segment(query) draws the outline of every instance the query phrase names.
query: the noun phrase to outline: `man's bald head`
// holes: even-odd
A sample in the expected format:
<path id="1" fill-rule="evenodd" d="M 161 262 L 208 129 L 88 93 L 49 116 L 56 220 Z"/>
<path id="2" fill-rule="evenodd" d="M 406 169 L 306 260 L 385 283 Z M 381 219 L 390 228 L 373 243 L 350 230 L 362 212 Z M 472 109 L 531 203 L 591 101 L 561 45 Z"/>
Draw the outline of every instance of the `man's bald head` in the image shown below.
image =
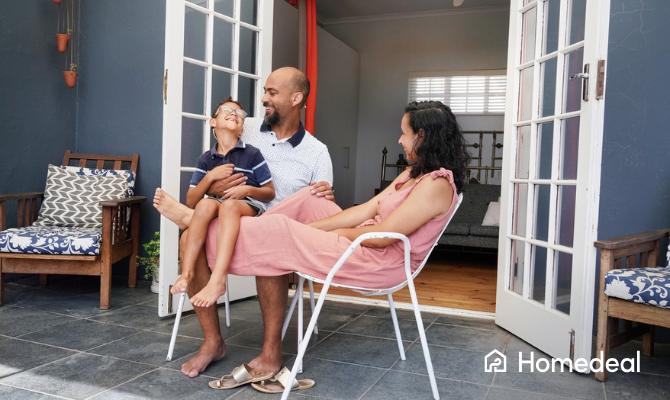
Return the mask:
<path id="1" fill-rule="evenodd" d="M 302 108 L 305 104 L 310 92 L 310 83 L 304 72 L 292 67 L 282 67 L 272 72 L 271 75 L 276 79 L 284 82 L 291 93 L 299 92 L 303 94 L 299 107 Z"/>

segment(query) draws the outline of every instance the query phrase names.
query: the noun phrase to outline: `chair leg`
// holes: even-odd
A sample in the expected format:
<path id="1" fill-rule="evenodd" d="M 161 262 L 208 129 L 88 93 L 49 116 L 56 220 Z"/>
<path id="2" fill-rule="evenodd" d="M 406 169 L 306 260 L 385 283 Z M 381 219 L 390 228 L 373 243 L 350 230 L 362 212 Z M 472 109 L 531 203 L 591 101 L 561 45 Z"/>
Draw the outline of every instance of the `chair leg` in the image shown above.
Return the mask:
<path id="1" fill-rule="evenodd" d="M 314 311 L 310 320 L 304 339 L 298 348 L 298 353 L 295 360 L 293 368 L 291 370 L 291 374 L 289 378 L 289 382 L 293 382 L 297 375 L 298 371 L 302 366 L 302 361 L 310 340 L 320 312 L 322 308 L 328 289 L 330 285 L 330 281 L 326 281 L 324 284 Z M 282 400 L 287 400 L 290 393 L 291 387 L 287 385 L 282 395 Z"/>
<path id="2" fill-rule="evenodd" d="M 428 346 L 423 323 L 419 308 L 418 300 L 411 276 L 408 280 L 408 287 L 410 292 L 420 338 L 431 385 L 433 396 L 435 400 L 439 400 L 439 393 L 437 387 L 436 381 Z"/>
<path id="3" fill-rule="evenodd" d="M 313 287 L 313 283 L 310 279 L 308 282 L 310 294 L 311 312 L 313 313 L 315 308 L 314 295 Z M 314 330 L 314 334 L 318 334 L 318 327 L 319 326 L 315 325 Z"/>
<path id="4" fill-rule="evenodd" d="M 46 274 L 39 274 L 39 284 L 43 286 L 48 284 L 48 275 Z"/>
<path id="5" fill-rule="evenodd" d="M 102 261 L 102 268 L 100 279 L 100 309 L 109 309 L 111 304 L 111 272 L 112 267 L 110 258 Z"/>
<path id="6" fill-rule="evenodd" d="M 404 348 L 402 341 L 401 334 L 399 327 L 396 313 L 392 296 L 392 294 L 388 294 L 388 298 L 390 310 L 395 331 L 399 350 L 400 354 L 401 360 L 406 360 Z"/>
<path id="7" fill-rule="evenodd" d="M 298 295 L 298 347 L 300 347 L 303 341 L 303 316 L 304 318 L 303 312 L 304 308 L 303 307 L 303 294 L 304 282 L 305 278 L 301 275 L 298 284 L 298 289 L 295 294 Z M 302 360 L 298 367 L 298 373 L 303 373 L 302 364 Z"/>
<path id="8" fill-rule="evenodd" d="M 224 295 L 225 308 L 226 316 L 226 326 L 230 328 L 230 319 L 229 298 L 229 290 L 228 279 L 228 275 L 226 275 L 226 291 Z"/>
<path id="9" fill-rule="evenodd" d="M 4 305 L 4 294 L 5 284 L 4 277 L 4 273 L 2 273 L 2 259 L 0 259 L 0 306 Z"/>
<path id="10" fill-rule="evenodd" d="M 296 305 L 298 300 L 298 290 L 296 290 L 290 306 L 289 308 L 283 324 L 282 333 L 282 342 L 283 340 L 286 332 L 291 318 Z"/>
<path id="11" fill-rule="evenodd" d="M 643 355 L 648 356 L 653 356 L 654 351 L 655 331 L 655 326 L 649 325 L 649 332 L 643 335 L 643 347 L 642 351 Z"/>
<path id="12" fill-rule="evenodd" d="M 184 303 L 185 302 L 186 292 L 182 292 L 180 296 L 178 307 L 172 334 L 168 352 L 166 359 L 167 361 L 171 361 L 176 340 Z M 172 294 L 169 295 L 172 296 Z"/>
<path id="13" fill-rule="evenodd" d="M 607 315 L 608 303 L 608 298 L 601 290 L 600 295 L 601 296 L 598 316 L 596 353 L 595 356 L 604 360 L 609 360 L 610 340 L 610 336 L 611 318 Z M 608 369 L 603 367 L 601 372 L 595 372 L 595 379 L 602 382 L 606 381 L 608 378 Z"/>
<path id="14" fill-rule="evenodd" d="M 129 270 L 128 287 L 132 288 L 136 287 L 137 275 L 137 268 L 136 264 L 138 251 L 140 226 L 139 224 L 140 218 L 140 204 L 135 204 L 131 206 L 131 222 L 130 226 L 131 232 L 131 236 L 133 239 L 133 251 L 130 257 L 129 262 Z"/>

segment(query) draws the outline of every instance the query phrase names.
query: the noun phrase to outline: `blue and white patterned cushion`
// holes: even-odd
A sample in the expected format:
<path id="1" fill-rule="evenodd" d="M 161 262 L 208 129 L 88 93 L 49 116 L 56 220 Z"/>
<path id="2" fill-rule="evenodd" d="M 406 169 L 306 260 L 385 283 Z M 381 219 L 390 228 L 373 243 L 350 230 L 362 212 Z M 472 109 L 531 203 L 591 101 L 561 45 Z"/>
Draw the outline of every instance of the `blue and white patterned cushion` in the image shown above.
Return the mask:
<path id="1" fill-rule="evenodd" d="M 650 267 L 646 268 L 640 268 L 618 269 L 608 272 L 605 277 L 605 294 L 609 296 L 618 298 L 630 301 L 652 305 L 663 308 L 670 308 L 670 268 L 662 267 Z"/>
<path id="2" fill-rule="evenodd" d="M 128 184 L 128 192 L 127 196 L 130 197 L 134 196 L 135 181 L 135 173 L 130 170 L 119 170 L 99 169 L 95 169 L 85 168 L 73 166 L 65 166 L 61 165 L 60 167 L 65 170 L 74 173 L 78 175 L 89 176 L 95 176 L 104 177 L 122 175 L 126 175 Z"/>
<path id="3" fill-rule="evenodd" d="M 13 228 L 0 232 L 0 252 L 15 253 L 48 254 L 81 255 L 98 255 L 100 251 L 101 229 L 95 228 L 51 227 L 30 226 L 22 228 Z"/>

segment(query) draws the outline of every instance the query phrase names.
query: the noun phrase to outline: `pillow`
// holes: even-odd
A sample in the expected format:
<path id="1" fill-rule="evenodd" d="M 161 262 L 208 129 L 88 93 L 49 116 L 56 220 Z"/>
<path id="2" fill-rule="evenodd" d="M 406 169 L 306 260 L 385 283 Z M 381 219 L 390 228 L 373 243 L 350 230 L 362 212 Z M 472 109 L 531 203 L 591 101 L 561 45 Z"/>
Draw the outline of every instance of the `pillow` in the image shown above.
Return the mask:
<path id="1" fill-rule="evenodd" d="M 49 165 L 44 200 L 39 212 L 38 218 L 33 225 L 38 226 L 53 226 L 91 228 L 100 228 L 102 224 L 102 208 L 98 203 L 103 200 L 125 198 L 128 191 L 127 175 L 115 175 L 104 177 L 79 175 L 65 170 L 57 166 Z"/>
<path id="2" fill-rule="evenodd" d="M 128 170 L 120 170 L 98 169 L 94 169 L 72 166 L 65 166 L 61 165 L 60 169 L 61 168 L 67 171 L 75 173 L 78 175 L 88 176 L 105 177 L 111 176 L 122 175 L 127 177 L 128 187 L 128 192 L 127 197 L 134 196 L 135 180 L 135 172 Z"/>
<path id="3" fill-rule="evenodd" d="M 490 202 L 483 221 L 481 226 L 500 226 L 500 202 Z"/>

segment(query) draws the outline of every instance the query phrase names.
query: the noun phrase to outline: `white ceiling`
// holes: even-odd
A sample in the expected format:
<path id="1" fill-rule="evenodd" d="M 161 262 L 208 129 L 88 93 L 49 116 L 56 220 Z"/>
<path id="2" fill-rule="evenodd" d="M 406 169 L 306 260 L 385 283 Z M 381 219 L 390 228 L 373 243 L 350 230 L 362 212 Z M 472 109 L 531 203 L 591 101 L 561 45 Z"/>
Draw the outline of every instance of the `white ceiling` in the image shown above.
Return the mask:
<path id="1" fill-rule="evenodd" d="M 372 17 L 393 14 L 406 14 L 432 12 L 436 11 L 461 10 L 472 8 L 509 6 L 511 0 L 465 0 L 461 6 L 457 7 L 453 7 L 453 0 L 316 0 L 317 12 L 323 21 L 335 20 L 345 18 L 351 18 Z"/>

